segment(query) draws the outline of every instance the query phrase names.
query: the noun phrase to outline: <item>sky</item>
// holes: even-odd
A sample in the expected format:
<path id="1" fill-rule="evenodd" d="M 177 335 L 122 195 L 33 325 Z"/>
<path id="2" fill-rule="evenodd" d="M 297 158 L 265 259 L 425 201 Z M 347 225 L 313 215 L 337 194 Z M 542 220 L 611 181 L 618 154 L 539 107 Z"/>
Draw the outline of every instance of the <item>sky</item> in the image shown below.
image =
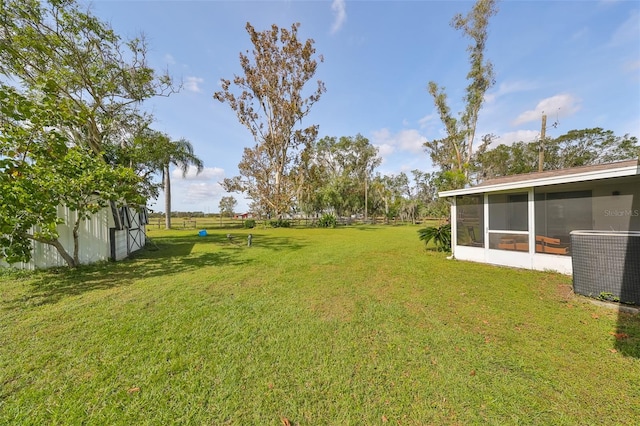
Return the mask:
<path id="1" fill-rule="evenodd" d="M 256 145 L 249 131 L 240 124 L 233 110 L 213 98 L 222 78 L 231 80 L 240 73 L 239 53 L 253 50 L 245 25 L 248 21 L 257 31 L 268 30 L 272 24 L 289 29 L 293 23 L 300 23 L 299 38 L 314 40 L 315 54 L 324 56 L 313 80 L 322 79 L 327 90 L 302 123 L 304 127 L 319 125 L 319 137 L 364 135 L 378 149 L 383 161 L 377 172 L 389 175 L 418 169 L 429 173 L 435 169 L 422 143 L 443 137 L 445 132 L 426 86 L 432 81 L 445 88 L 452 113 L 456 114 L 465 108 L 462 100 L 467 83 L 469 40 L 449 24 L 456 13 L 467 14 L 474 2 L 467 1 L 299 1 L 140 1 L 93 0 L 90 10 L 126 39 L 144 35 L 149 45 L 148 64 L 158 71 L 166 70 L 183 86 L 179 93 L 146 101 L 143 106 L 156 117 L 152 127 L 175 139 L 186 138 L 206 167 L 198 176 L 192 168 L 184 179 L 180 170 L 172 169 L 172 211 L 218 212 L 221 197 L 231 195 L 238 201 L 237 212 L 247 212 L 249 203 L 242 194 L 226 194 L 219 183 L 226 177 L 236 176 L 244 147 Z M 535 141 L 540 136 L 542 114 L 547 115 L 546 136 L 556 137 L 575 129 L 601 127 L 618 135 L 640 136 L 640 2 L 607 0 L 575 1 L 526 1 L 504 0 L 498 3 L 498 14 L 491 18 L 485 56 L 493 63 L 496 83 L 486 94 L 477 126 L 477 138 L 490 133 L 499 137 L 493 144 Z M 163 193 L 150 207 L 155 211 L 164 211 Z M 315 83 L 311 82 L 303 93 L 312 93 Z"/>

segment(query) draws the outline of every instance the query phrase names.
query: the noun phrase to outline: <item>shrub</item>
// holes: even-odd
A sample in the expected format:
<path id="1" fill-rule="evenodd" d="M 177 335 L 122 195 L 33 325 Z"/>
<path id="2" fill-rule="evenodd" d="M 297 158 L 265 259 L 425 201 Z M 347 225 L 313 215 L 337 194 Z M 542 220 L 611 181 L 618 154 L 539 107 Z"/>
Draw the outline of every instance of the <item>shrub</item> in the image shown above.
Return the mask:
<path id="1" fill-rule="evenodd" d="M 274 220 L 270 221 L 270 223 L 271 227 L 276 228 L 289 228 L 290 226 L 290 221 L 282 219 L 276 219 L 278 220 Z"/>
<path id="2" fill-rule="evenodd" d="M 606 301 L 615 302 L 620 302 L 620 298 L 616 296 L 610 292 L 601 292 L 598 297 L 598 299 Z"/>
<path id="3" fill-rule="evenodd" d="M 334 215 L 329 214 L 325 214 L 319 219 L 318 224 L 319 227 L 328 228 L 335 228 L 337 223 L 336 218 Z"/>
<path id="4" fill-rule="evenodd" d="M 243 222 L 243 227 L 247 229 L 251 229 L 255 227 L 256 223 L 257 222 L 253 219 L 248 219 Z"/>
<path id="5" fill-rule="evenodd" d="M 438 227 L 433 226 L 424 228 L 418 230 L 419 239 L 425 241 L 425 245 L 428 245 L 431 240 L 433 240 L 436 247 L 436 250 L 450 252 L 451 250 L 451 224 L 446 224 Z"/>

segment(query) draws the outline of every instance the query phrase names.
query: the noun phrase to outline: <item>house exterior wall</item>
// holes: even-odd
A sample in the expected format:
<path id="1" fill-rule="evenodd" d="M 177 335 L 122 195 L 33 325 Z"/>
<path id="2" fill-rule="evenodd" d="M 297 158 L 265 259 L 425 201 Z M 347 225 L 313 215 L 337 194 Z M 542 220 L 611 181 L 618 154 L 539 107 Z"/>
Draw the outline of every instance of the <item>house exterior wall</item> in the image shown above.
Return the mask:
<path id="1" fill-rule="evenodd" d="M 629 182 L 625 183 L 612 183 L 600 185 L 594 188 L 593 195 L 593 211 L 594 223 L 593 229 L 598 230 L 605 230 L 622 231 L 635 230 L 640 231 L 640 182 Z"/>
<path id="2" fill-rule="evenodd" d="M 452 230 L 452 244 L 455 258 L 459 259 L 512 267 L 540 270 L 551 270 L 570 275 L 573 269 L 570 249 L 564 254 L 538 253 L 535 236 L 561 237 L 563 248 L 567 242 L 564 235 L 574 230 L 640 231 L 640 176 L 629 179 L 614 179 L 576 184 L 532 188 L 520 188 L 505 192 L 483 193 L 485 225 L 483 243 L 480 247 L 469 246 L 468 241 L 459 242 L 460 236 L 465 234 L 457 229 L 465 224 L 459 224 L 457 219 Z M 528 194 L 528 231 L 519 231 L 509 230 L 509 215 L 508 202 L 510 194 L 522 194 L 525 190 Z M 497 241 L 506 237 L 519 238 L 528 243 L 528 250 L 521 245 L 517 250 L 498 249 Z M 546 209 L 563 208 L 567 209 L 561 221 L 556 218 L 547 219 L 550 223 L 544 227 Z M 566 193 L 585 193 L 589 196 L 557 201 L 551 198 L 547 200 L 544 194 L 561 194 Z M 458 218 L 455 201 L 451 210 L 452 217 Z M 584 212 L 580 220 L 570 212 Z M 584 217 L 591 218 L 585 222 Z M 562 236 L 554 234 L 559 231 Z"/>

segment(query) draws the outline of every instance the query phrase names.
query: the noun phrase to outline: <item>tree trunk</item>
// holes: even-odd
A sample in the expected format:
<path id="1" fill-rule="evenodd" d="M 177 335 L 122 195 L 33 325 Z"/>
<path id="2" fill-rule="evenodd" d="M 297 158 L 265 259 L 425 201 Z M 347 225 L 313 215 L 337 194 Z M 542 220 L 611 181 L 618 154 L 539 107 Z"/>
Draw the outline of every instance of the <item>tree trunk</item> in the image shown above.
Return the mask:
<path id="1" fill-rule="evenodd" d="M 81 219 L 82 218 L 78 217 L 77 218 L 74 225 L 73 232 L 73 242 L 74 244 L 73 255 L 74 262 L 77 266 L 80 262 L 79 261 L 79 228 Z M 78 215 L 77 211 L 75 215 Z"/>
<path id="2" fill-rule="evenodd" d="M 388 199 L 385 195 L 384 199 L 385 207 L 385 223 L 388 224 L 389 224 L 389 210 Z"/>
<path id="3" fill-rule="evenodd" d="M 59 240 L 36 240 L 53 246 L 54 246 L 60 255 L 64 260 L 70 268 L 74 268 L 78 266 L 78 264 L 74 259 L 65 249 Z"/>
<path id="4" fill-rule="evenodd" d="M 170 181 L 169 164 L 164 166 L 163 177 L 164 183 L 163 181 L 165 196 L 165 229 L 171 229 L 171 194 Z"/>
<path id="5" fill-rule="evenodd" d="M 364 214 L 364 218 L 365 224 L 368 220 L 368 191 L 367 178 L 365 175 L 364 192 L 365 203 Z"/>
<path id="6" fill-rule="evenodd" d="M 36 238 L 33 234 L 26 233 L 26 237 L 34 241 L 38 241 L 38 242 L 50 245 L 56 248 L 57 251 L 70 268 L 74 268 L 78 266 L 78 264 L 74 259 L 65 249 L 58 239 L 52 240 L 40 238 Z"/>

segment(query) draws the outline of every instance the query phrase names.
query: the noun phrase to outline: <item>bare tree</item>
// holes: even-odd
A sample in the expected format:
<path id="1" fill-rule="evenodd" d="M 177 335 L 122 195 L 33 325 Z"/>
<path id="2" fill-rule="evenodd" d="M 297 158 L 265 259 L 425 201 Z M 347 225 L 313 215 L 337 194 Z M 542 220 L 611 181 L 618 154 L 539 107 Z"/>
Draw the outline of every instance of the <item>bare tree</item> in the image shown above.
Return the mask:
<path id="1" fill-rule="evenodd" d="M 473 41 L 468 47 L 470 67 L 467 77 L 469 81 L 464 99 L 466 105 L 459 120 L 452 116 L 448 103 L 444 87 L 440 87 L 433 81 L 429 81 L 428 88 L 447 133 L 445 138 L 429 141 L 424 144 L 434 163 L 440 166 L 443 171 L 456 171 L 468 178 L 478 117 L 486 91 L 494 84 L 494 75 L 492 63 L 484 58 L 488 34 L 489 18 L 497 13 L 496 0 L 478 0 L 466 17 L 459 14 L 455 15 L 451 23 L 456 30 L 462 30 L 464 35 Z"/>
<path id="2" fill-rule="evenodd" d="M 320 80 L 312 93 L 305 97 L 303 90 L 306 83 L 314 76 L 318 62 L 314 57 L 315 51 L 312 38 L 302 42 L 298 40 L 298 23 L 292 25 L 291 30 L 280 29 L 274 24 L 269 31 L 258 32 L 248 22 L 246 27 L 253 45 L 251 59 L 248 52 L 240 54 L 240 63 L 245 76 L 233 76 L 234 91 L 230 80 L 222 79 L 222 90 L 214 94 L 214 98 L 229 105 L 236 113 L 241 124 L 248 128 L 257 144 L 252 148 L 245 148 L 242 160 L 239 165 L 240 176 L 225 180 L 223 185 L 228 192 L 246 192 L 251 199 L 263 209 L 278 216 L 292 208 L 296 191 L 296 178 L 292 171 L 304 146 L 316 139 L 318 127 L 314 125 L 300 129 L 295 128 L 309 112 L 312 105 L 317 102 L 325 91 L 324 85 Z"/>

